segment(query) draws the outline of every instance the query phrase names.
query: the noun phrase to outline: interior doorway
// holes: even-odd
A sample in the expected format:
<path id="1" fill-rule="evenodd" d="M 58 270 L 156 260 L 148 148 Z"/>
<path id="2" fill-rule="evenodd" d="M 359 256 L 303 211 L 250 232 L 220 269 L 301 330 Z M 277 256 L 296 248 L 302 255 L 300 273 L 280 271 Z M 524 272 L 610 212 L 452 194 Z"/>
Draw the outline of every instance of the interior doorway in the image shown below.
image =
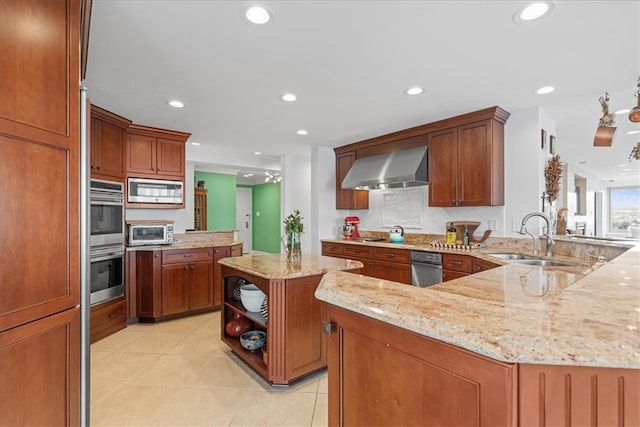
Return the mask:
<path id="1" fill-rule="evenodd" d="M 252 249 L 252 189 L 240 187 L 236 189 L 236 228 L 238 231 L 238 239 L 243 242 L 243 253 L 250 253 Z"/>

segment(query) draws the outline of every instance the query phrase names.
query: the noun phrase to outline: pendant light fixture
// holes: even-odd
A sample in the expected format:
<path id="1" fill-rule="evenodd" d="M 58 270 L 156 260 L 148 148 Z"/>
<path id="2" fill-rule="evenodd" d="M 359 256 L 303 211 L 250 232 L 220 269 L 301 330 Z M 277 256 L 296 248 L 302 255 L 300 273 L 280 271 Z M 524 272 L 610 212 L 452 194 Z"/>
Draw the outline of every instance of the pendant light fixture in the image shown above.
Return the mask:
<path id="1" fill-rule="evenodd" d="M 637 104 L 630 112 L 628 117 L 631 122 L 635 122 L 636 123 L 640 122 L 640 76 L 638 79 L 638 89 L 635 94 L 635 96 L 637 99 Z"/>
<path id="2" fill-rule="evenodd" d="M 609 114 L 609 94 L 606 92 L 604 97 L 600 97 L 599 101 L 602 107 L 603 114 L 599 121 L 599 125 L 596 132 L 594 140 L 594 146 L 611 146 L 614 135 L 617 128 L 615 127 L 614 114 Z"/>

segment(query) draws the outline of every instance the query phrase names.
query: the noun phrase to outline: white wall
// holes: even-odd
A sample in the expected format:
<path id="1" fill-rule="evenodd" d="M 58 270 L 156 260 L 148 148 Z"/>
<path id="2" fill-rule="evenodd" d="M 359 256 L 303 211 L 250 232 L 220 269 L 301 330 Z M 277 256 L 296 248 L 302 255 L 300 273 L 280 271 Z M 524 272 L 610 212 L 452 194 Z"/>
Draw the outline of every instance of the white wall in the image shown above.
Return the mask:
<path id="1" fill-rule="evenodd" d="M 313 222 L 314 214 L 311 207 L 311 162 L 309 158 L 296 156 L 286 155 L 282 157 L 281 206 L 281 214 L 282 220 L 295 210 L 299 210 L 301 214 L 307 232 L 302 235 L 301 242 L 303 252 L 307 253 L 315 246 L 312 242 L 311 231 L 311 225 Z"/>
<path id="2" fill-rule="evenodd" d="M 310 236 L 312 243 L 311 252 L 317 254 L 321 254 L 321 244 L 320 239 L 332 237 L 337 234 L 338 226 L 344 223 L 344 211 L 335 210 L 335 154 L 332 148 L 316 146 L 312 148 L 311 167 L 311 190 L 312 198 L 311 205 L 313 216 L 310 225 Z"/>

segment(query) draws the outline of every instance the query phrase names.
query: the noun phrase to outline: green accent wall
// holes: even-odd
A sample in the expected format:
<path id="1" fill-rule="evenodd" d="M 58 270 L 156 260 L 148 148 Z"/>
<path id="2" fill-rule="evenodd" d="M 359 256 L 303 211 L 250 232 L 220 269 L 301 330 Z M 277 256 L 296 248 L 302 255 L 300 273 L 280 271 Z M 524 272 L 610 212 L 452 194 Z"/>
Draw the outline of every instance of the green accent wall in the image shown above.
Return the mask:
<path id="1" fill-rule="evenodd" d="M 236 176 L 232 175 L 206 172 L 195 171 L 195 181 L 205 181 L 205 189 L 207 189 L 207 230 L 236 230 Z"/>
<path id="2" fill-rule="evenodd" d="M 281 228 L 280 201 L 280 183 L 267 183 L 253 186 L 253 240 L 252 245 L 254 250 L 269 253 L 281 253 Z"/>

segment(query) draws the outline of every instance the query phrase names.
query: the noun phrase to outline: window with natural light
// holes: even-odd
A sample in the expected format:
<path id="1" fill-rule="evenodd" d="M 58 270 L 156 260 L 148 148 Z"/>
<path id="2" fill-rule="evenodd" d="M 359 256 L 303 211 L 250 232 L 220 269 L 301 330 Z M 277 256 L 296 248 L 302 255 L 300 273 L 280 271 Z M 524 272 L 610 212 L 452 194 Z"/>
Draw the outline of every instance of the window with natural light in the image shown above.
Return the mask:
<path id="1" fill-rule="evenodd" d="M 631 187 L 609 188 L 609 231 L 616 233 L 626 233 L 630 226 L 640 226 L 640 185 Z"/>

